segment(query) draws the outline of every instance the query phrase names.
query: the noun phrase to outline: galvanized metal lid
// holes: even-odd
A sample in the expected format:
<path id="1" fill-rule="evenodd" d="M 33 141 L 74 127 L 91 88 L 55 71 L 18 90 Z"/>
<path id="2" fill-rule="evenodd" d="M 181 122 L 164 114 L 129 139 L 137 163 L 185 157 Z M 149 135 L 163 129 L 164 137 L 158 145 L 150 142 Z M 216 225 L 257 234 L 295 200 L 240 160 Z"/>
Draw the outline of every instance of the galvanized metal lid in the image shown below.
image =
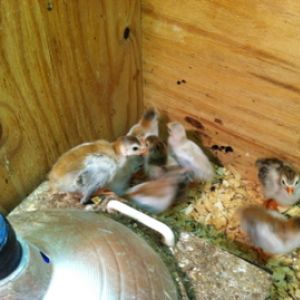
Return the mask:
<path id="1" fill-rule="evenodd" d="M 9 220 L 19 235 L 31 245 L 35 245 L 41 253 L 40 257 L 33 255 L 29 265 L 34 264 L 37 259 L 44 264 L 52 265 L 51 277 L 49 281 L 49 269 L 41 267 L 38 273 L 40 285 L 44 290 L 43 299 L 87 299 L 91 300 L 130 299 L 146 300 L 157 299 L 178 299 L 176 287 L 166 267 L 161 259 L 147 243 L 129 229 L 104 215 L 72 210 L 46 210 L 19 214 L 10 216 Z M 9 296 L 4 286 L 0 287 L 0 298 Z M 31 299 L 30 289 L 27 289 L 22 299 Z M 43 270 L 45 270 L 45 284 L 42 284 Z M 35 276 L 33 272 L 28 272 L 28 276 Z M 12 280 L 22 280 L 22 276 Z M 12 281 L 9 290 L 13 290 Z M 30 282 L 27 277 L 26 283 Z"/>

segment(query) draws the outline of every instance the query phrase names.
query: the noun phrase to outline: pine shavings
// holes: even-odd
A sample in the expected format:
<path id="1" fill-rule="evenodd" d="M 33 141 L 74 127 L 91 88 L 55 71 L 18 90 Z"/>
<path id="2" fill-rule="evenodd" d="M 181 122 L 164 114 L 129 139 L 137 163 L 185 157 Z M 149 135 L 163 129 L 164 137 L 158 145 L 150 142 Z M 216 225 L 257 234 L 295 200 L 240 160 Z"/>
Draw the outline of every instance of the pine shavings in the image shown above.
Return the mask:
<path id="1" fill-rule="evenodd" d="M 223 180 L 218 180 L 215 184 L 207 183 L 204 185 L 201 193 L 192 205 L 194 207 L 189 207 L 188 215 L 189 215 L 196 221 L 205 225 L 213 225 L 217 230 L 225 232 L 228 237 L 233 240 L 244 241 L 244 235 L 240 232 L 239 223 L 238 209 L 244 206 L 255 204 L 261 204 L 262 200 L 246 186 L 245 182 L 243 182 L 239 173 L 232 167 L 230 169 L 220 168 L 217 169 L 217 174 L 223 177 Z"/>

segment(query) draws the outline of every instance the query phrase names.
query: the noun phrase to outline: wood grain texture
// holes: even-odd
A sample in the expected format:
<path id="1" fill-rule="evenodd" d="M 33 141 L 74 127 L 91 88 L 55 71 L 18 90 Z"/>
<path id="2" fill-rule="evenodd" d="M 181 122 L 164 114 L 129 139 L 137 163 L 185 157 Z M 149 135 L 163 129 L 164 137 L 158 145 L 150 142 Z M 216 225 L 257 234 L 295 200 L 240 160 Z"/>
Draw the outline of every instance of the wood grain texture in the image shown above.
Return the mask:
<path id="1" fill-rule="evenodd" d="M 253 163 L 257 157 L 273 155 L 286 159 L 300 167 L 300 37 L 300 2 L 295 0 L 280 1 L 262 0 L 245 1 L 233 0 L 194 0 L 186 1 L 164 0 L 142 0 L 142 7 L 144 99 L 146 104 L 154 104 L 167 113 L 171 119 L 176 119 L 196 130 L 203 139 L 206 146 L 218 145 L 231 146 L 235 152 L 226 154 L 219 152 L 224 163 L 232 163 L 247 177 L 251 179 L 256 178 L 256 173 Z"/>
<path id="2" fill-rule="evenodd" d="M 85 141 L 101 138 L 112 139 L 121 134 L 137 120 L 141 109 L 142 91 L 141 71 L 140 4 L 138 0 L 125 0 L 119 1 L 101 0 L 72 1 L 58 0 L 37 0 L 23 1 L 0 1 L 0 168 L 1 206 L 8 211 L 39 183 L 43 180 L 50 167 L 60 154 L 73 146 Z M 126 27 L 130 29 L 124 37 Z"/>

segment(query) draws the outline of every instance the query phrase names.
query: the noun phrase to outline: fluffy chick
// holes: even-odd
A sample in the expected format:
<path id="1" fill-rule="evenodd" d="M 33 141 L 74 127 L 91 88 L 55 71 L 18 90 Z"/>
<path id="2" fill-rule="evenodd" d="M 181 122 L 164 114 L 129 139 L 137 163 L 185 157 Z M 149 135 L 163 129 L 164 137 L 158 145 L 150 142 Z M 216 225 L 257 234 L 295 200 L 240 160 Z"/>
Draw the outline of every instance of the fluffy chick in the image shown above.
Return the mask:
<path id="1" fill-rule="evenodd" d="M 82 144 L 73 148 L 62 155 L 54 165 L 48 176 L 49 180 L 50 188 L 58 192 L 67 193 L 75 193 L 81 195 L 81 203 L 85 204 L 94 192 L 100 188 L 106 187 L 116 175 L 117 171 L 125 165 L 128 156 L 135 155 L 139 155 L 144 153 L 145 149 L 137 138 L 132 136 L 124 136 L 111 143 L 104 140 L 100 140 L 93 142 Z"/>
<path id="2" fill-rule="evenodd" d="M 215 173 L 214 169 L 211 163 L 201 148 L 192 141 L 188 139 L 186 133 L 185 129 L 181 123 L 175 122 L 171 122 L 167 124 L 169 135 L 168 141 L 168 145 L 172 154 L 179 165 L 192 172 L 193 180 L 197 182 L 200 181 L 210 181 L 214 178 Z"/>
<path id="3" fill-rule="evenodd" d="M 119 196 L 122 196 L 129 187 L 130 181 L 133 175 L 143 169 L 144 163 L 144 157 L 140 155 L 133 155 L 128 157 L 126 163 L 121 167 L 117 170 L 116 174 L 107 187 L 109 189 L 113 192 Z"/>
<path id="4" fill-rule="evenodd" d="M 147 154 L 145 156 L 144 166 L 144 170 L 146 175 L 149 179 L 156 179 L 162 176 L 166 171 L 166 166 L 168 159 L 168 152 L 167 147 L 165 144 L 159 137 L 151 135 L 152 136 L 148 136 L 145 140 L 145 145 L 147 150 Z"/>
<path id="5" fill-rule="evenodd" d="M 252 244 L 256 247 L 260 248 L 268 254 L 282 254 L 290 252 L 299 247 L 300 247 L 300 218 L 294 218 L 288 219 L 276 211 L 271 211 L 259 206 L 249 206 L 241 209 L 241 228 L 249 237 Z"/>
<path id="6" fill-rule="evenodd" d="M 131 200 L 139 206 L 152 213 L 160 213 L 166 210 L 173 204 L 182 188 L 182 184 L 186 181 L 186 171 L 181 168 L 177 168 L 176 170 L 170 171 L 166 173 L 161 177 L 155 180 L 148 181 L 137 185 L 129 189 L 125 196 Z"/>
<path id="7" fill-rule="evenodd" d="M 158 113 L 153 107 L 149 107 L 143 114 L 143 115 L 137 124 L 133 125 L 128 132 L 127 135 L 131 135 L 136 137 L 143 141 L 145 138 L 151 135 L 158 136 L 159 134 Z"/>
<path id="8" fill-rule="evenodd" d="M 263 193 L 267 199 L 272 199 L 281 205 L 292 205 L 296 203 L 300 198 L 300 177 L 298 173 L 290 166 L 286 163 L 276 158 L 266 158 L 264 159 L 260 159 L 256 161 L 256 166 L 258 169 L 258 177 L 263 189 Z M 266 205 L 268 206 L 271 202 L 269 200 Z M 275 208 L 277 206 L 275 203 Z"/>

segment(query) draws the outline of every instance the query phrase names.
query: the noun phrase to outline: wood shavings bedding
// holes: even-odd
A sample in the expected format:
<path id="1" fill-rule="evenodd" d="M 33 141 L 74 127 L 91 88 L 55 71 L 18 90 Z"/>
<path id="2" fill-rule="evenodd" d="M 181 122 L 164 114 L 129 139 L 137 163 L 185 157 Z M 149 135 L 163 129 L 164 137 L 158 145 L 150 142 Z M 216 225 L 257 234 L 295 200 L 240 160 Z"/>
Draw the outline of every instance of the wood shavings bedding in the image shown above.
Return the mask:
<path id="1" fill-rule="evenodd" d="M 253 186 L 249 187 L 249 183 L 242 180 L 240 174 L 232 167 L 227 168 L 221 168 L 217 171 L 223 175 L 223 179 L 218 182 L 212 184 L 208 183 L 205 184 L 201 193 L 194 203 L 191 204 L 186 213 L 196 221 L 206 225 L 212 225 L 218 230 L 225 232 L 229 238 L 240 241 L 244 241 L 244 235 L 240 232 L 239 223 L 238 209 L 244 206 L 255 204 L 262 204 L 262 199 L 253 190 Z"/>

